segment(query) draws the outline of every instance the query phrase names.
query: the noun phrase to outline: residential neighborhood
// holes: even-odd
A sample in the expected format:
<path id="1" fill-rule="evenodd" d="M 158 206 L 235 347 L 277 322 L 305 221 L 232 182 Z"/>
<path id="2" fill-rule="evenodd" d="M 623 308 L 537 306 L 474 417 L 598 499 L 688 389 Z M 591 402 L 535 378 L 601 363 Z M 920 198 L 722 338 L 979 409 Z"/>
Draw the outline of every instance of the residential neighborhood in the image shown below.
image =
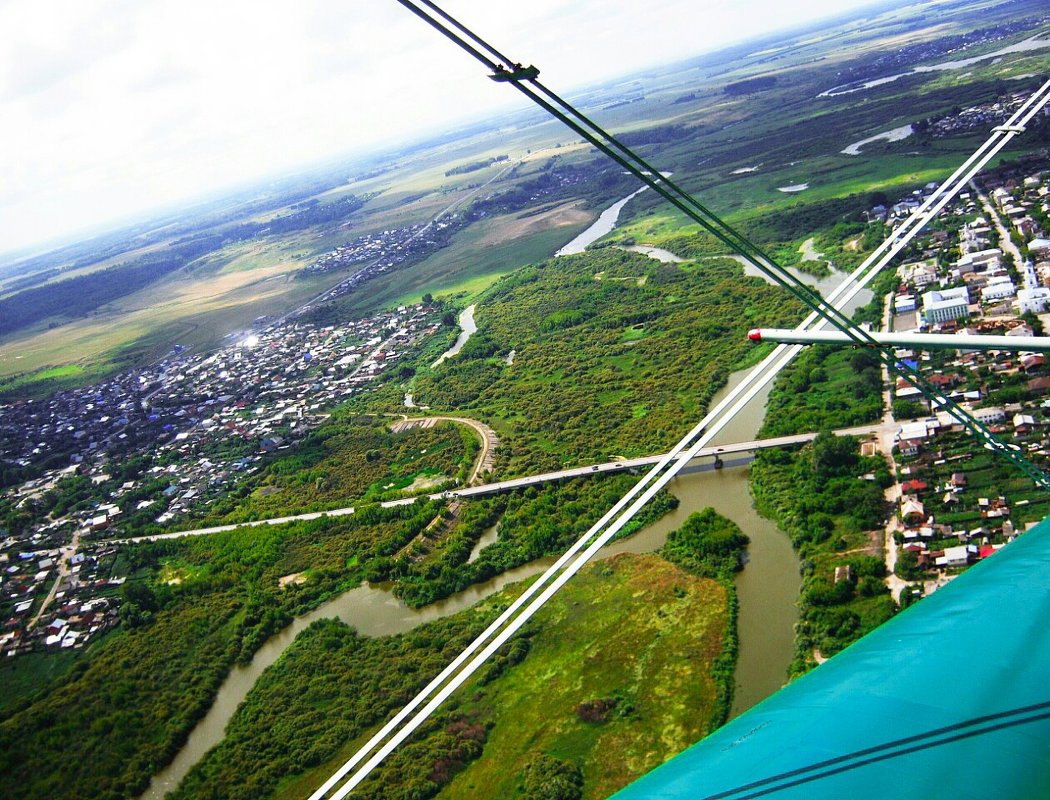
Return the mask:
<path id="1" fill-rule="evenodd" d="M 897 270 L 898 285 L 888 298 L 886 319 L 889 330 L 1024 336 L 1041 335 L 1050 321 L 1050 243 L 1046 240 L 1050 207 L 1050 171 L 1005 170 L 963 194 L 939 216 L 939 224 L 920 244 L 922 259 L 902 264 Z M 1020 474 L 1013 475 L 997 455 L 976 446 L 973 438 L 946 409 L 932 407 L 919 390 L 900 377 L 892 387 L 893 411 L 898 423 L 894 455 L 899 481 L 888 494 L 896 500 L 897 513 L 888 526 L 888 546 L 898 551 L 887 556 L 897 566 L 898 591 L 929 592 L 973 563 L 988 557 L 1047 514 L 1045 497 Z M 902 347 L 894 353 L 988 428 L 1038 466 L 1050 463 L 1050 438 L 1047 431 L 1050 383 L 1043 354 L 969 350 L 920 352 Z"/>
<path id="2" fill-rule="evenodd" d="M 0 540 L 0 655 L 11 655 L 35 648 L 77 648 L 117 623 L 120 589 L 128 569 L 113 541 L 123 529 L 173 525 L 193 509 L 202 508 L 258 468 L 266 453 L 290 448 L 326 418 L 328 410 L 360 390 L 441 329 L 442 308 L 423 304 L 381 312 L 362 320 L 324 327 L 294 319 L 242 336 L 210 354 L 173 353 L 150 368 L 123 373 L 95 386 L 58 393 L 49 399 L 0 404 L 0 448 L 7 463 L 24 468 L 45 466 L 43 474 L 7 490 L 16 509 L 27 509 L 37 500 L 58 496 L 58 512 Z"/>

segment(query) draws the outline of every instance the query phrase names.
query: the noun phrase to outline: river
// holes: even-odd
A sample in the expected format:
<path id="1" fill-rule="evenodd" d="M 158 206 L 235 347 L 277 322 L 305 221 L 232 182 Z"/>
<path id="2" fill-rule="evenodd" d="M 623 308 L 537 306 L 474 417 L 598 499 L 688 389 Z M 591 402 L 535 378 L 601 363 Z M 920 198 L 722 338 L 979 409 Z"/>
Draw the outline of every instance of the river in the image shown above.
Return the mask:
<path id="1" fill-rule="evenodd" d="M 599 555 L 604 558 L 623 552 L 648 553 L 662 547 L 668 533 L 681 525 L 690 514 L 709 506 L 737 523 L 750 538 L 747 567 L 737 576 L 739 647 L 733 717 L 780 688 L 793 653 L 793 630 L 797 617 L 796 600 L 800 583 L 797 558 L 787 538 L 774 524 L 756 514 L 749 492 L 746 466 L 682 473 L 666 487 L 680 500 L 678 508 L 629 539 L 609 545 Z M 551 557 L 526 564 L 420 610 L 410 609 L 385 587 L 365 585 L 356 587 L 294 621 L 260 648 L 249 665 L 235 667 L 221 686 L 211 709 L 194 728 L 173 762 L 154 777 L 141 800 L 159 800 L 172 790 L 206 753 L 223 739 L 226 725 L 264 670 L 275 662 L 300 632 L 317 619 L 337 617 L 369 637 L 404 633 L 424 623 L 461 611 L 505 586 L 543 572 L 555 561 Z M 715 444 L 754 439 L 761 422 L 769 389 L 764 390 L 713 439 Z M 623 206 L 644 188 L 608 208 L 591 227 L 558 253 L 562 254 L 581 240 L 578 252 L 613 228 Z M 473 317 L 475 306 L 471 305 L 458 317 L 462 331 L 454 344 L 434 365 L 457 353 L 477 329 Z M 663 261 L 681 261 L 676 255 L 658 248 L 630 248 Z M 726 386 L 713 399 L 712 406 L 744 378 L 747 371 L 732 373 Z M 471 555 L 471 560 L 499 535 L 496 526 L 485 533 Z M 745 273 L 762 274 L 745 262 Z M 826 280 L 815 283 L 823 291 Z"/>
<path id="2" fill-rule="evenodd" d="M 798 618 L 796 603 L 800 585 L 799 562 L 787 536 L 772 522 L 760 516 L 755 509 L 749 491 L 747 467 L 727 468 L 720 470 L 681 474 L 668 484 L 668 488 L 680 501 L 678 508 L 630 538 L 608 546 L 601 553 L 606 556 L 622 552 L 645 553 L 661 548 L 669 532 L 679 527 L 691 513 L 710 507 L 735 522 L 750 539 L 746 566 L 737 576 L 739 649 L 735 677 L 736 689 L 730 717 L 735 717 L 779 689 L 786 681 L 786 674 L 793 655 L 794 626 Z M 715 445 L 754 439 L 761 424 L 769 391 L 767 386 L 712 440 Z M 732 373 L 727 384 L 712 400 L 712 407 L 745 378 L 748 370 Z"/>
<path id="3" fill-rule="evenodd" d="M 432 364 L 432 368 L 439 366 L 442 362 L 449 358 L 458 354 L 469 339 L 477 330 L 474 315 L 476 305 L 472 304 L 459 314 L 458 323 L 461 331 L 451 348 L 444 353 Z"/>
<path id="4" fill-rule="evenodd" d="M 220 687 L 215 701 L 206 715 L 195 727 L 172 763 L 154 777 L 141 800 L 159 800 L 172 790 L 205 754 L 222 740 L 227 723 L 265 669 L 274 663 L 301 632 L 316 620 L 336 617 L 351 625 L 362 635 L 381 636 L 406 632 L 422 624 L 469 608 L 485 597 L 509 584 L 542 572 L 548 564 L 539 561 L 511 570 L 489 581 L 477 584 L 446 599 L 417 610 L 409 608 L 385 587 L 365 584 L 344 593 L 309 613 L 297 618 L 287 627 L 269 639 L 257 652 L 249 665 L 235 667 Z"/>
<path id="5" fill-rule="evenodd" d="M 647 186 L 641 188 L 604 210 L 593 224 L 563 247 L 556 252 L 556 256 L 570 255 L 582 253 L 591 244 L 611 231 L 617 224 L 619 215 L 628 202 L 637 195 L 646 190 Z"/>
<path id="6" fill-rule="evenodd" d="M 836 97 L 891 83 L 913 74 L 962 69 L 985 60 L 996 58 L 1013 53 L 1028 52 L 1050 47 L 1050 39 L 1040 39 L 1038 35 L 992 52 L 964 59 L 941 62 L 933 65 L 917 66 L 908 71 L 874 79 L 856 84 L 846 84 L 833 87 L 820 93 L 817 97 Z"/>
<path id="7" fill-rule="evenodd" d="M 600 557 L 607 557 L 622 552 L 651 552 L 663 545 L 668 532 L 680 526 L 689 514 L 709 506 L 736 522 L 751 539 L 746 567 L 737 578 L 740 608 L 738 622 L 740 648 L 736 677 L 737 688 L 732 713 L 736 715 L 781 687 L 793 652 L 793 627 L 797 617 L 795 603 L 799 585 L 798 561 L 785 535 L 755 512 L 749 495 L 746 467 L 728 467 L 724 470 L 683 473 L 667 486 L 680 502 L 679 507 L 631 538 L 606 547 Z M 406 606 L 385 587 L 365 585 L 354 588 L 296 620 L 262 646 L 249 665 L 235 667 L 220 688 L 213 706 L 193 730 L 173 762 L 155 777 L 142 800 L 158 800 L 175 787 L 204 754 L 221 741 L 229 719 L 265 669 L 274 663 L 300 632 L 315 620 L 336 616 L 367 636 L 403 633 L 419 625 L 465 609 L 504 586 L 543 572 L 555 559 L 539 559 L 417 611 Z M 767 394 L 763 392 L 714 439 L 716 444 L 753 438 L 760 424 Z M 747 374 L 743 371 L 734 374 L 712 402 L 717 402 Z M 487 531 L 485 545 L 496 539 L 496 529 Z"/>
<path id="8" fill-rule="evenodd" d="M 817 290 L 823 297 L 827 297 L 831 292 L 841 284 L 846 275 L 833 269 L 829 275 L 819 278 L 789 266 L 785 270 L 813 289 Z M 730 258 L 737 261 L 743 266 L 746 275 L 761 278 L 771 285 L 780 285 L 741 255 L 716 256 L 720 258 Z M 851 312 L 870 301 L 873 295 L 870 290 L 865 288 L 860 291 L 847 306 L 847 311 Z"/>

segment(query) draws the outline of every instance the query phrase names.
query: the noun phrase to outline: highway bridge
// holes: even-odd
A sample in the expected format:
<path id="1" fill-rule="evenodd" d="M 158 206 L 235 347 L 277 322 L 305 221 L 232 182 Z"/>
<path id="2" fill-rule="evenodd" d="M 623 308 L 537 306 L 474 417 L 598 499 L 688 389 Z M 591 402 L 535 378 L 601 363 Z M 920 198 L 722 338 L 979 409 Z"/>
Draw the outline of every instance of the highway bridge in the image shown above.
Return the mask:
<path id="1" fill-rule="evenodd" d="M 483 496 L 551 482 L 601 473 L 614 473 L 649 467 L 658 462 L 665 456 L 661 454 L 628 459 L 608 461 L 426 495 L 421 495 L 382 502 L 380 506 L 387 508 L 412 504 L 422 497 L 429 499 L 441 499 Z M 795 435 L 708 446 L 700 450 L 690 461 L 706 469 L 713 469 L 720 465 L 740 466 L 750 462 L 750 458 L 730 458 L 764 449 L 807 443 L 811 441 L 819 434 L 811 432 Z M 225 525 L 117 540 L 105 540 L 109 543 L 152 541 L 226 532 L 240 528 L 281 524 L 354 514 L 355 506 Z M 848 428 L 834 431 L 836 435 L 866 436 L 879 432 L 883 428 L 878 424 Z M 678 456 L 679 461 L 687 459 L 687 452 Z"/>
<path id="2" fill-rule="evenodd" d="M 491 494 L 549 482 L 598 473 L 627 471 L 651 466 L 659 462 L 665 455 L 661 454 L 629 459 L 623 459 L 582 466 L 460 489 L 447 493 L 462 497 L 468 497 Z M 700 450 L 690 461 L 715 463 L 715 459 L 725 462 L 728 456 L 750 453 L 763 449 L 806 443 L 814 439 L 818 433 L 805 433 L 796 435 L 710 446 Z M 881 425 L 869 425 L 833 431 L 838 435 L 869 435 L 881 431 Z M 683 452 L 677 459 L 682 460 L 688 456 Z M 727 461 L 730 465 L 737 466 L 737 461 Z M 739 463 L 747 463 L 746 458 Z M 443 496 L 439 494 L 431 497 Z"/>

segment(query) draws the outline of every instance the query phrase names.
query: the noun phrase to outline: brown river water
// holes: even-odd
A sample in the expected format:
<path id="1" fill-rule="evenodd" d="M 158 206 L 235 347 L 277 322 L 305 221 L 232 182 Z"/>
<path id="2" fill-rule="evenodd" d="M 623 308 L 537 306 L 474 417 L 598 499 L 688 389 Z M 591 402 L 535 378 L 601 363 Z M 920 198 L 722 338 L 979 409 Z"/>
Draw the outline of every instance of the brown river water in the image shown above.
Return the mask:
<path id="1" fill-rule="evenodd" d="M 668 533 L 680 526 L 691 513 L 710 507 L 737 523 L 750 538 L 747 566 L 737 576 L 739 649 L 733 717 L 783 686 L 793 650 L 793 629 L 797 618 L 796 601 L 800 583 L 797 558 L 785 534 L 755 512 L 748 488 L 747 467 L 730 462 L 723 470 L 711 470 L 710 464 L 694 465 L 680 473 L 667 487 L 680 501 L 678 508 L 627 540 L 610 544 L 599 555 L 606 558 L 621 552 L 647 553 L 662 547 Z M 365 635 L 380 636 L 406 632 L 421 624 L 462 611 L 507 585 L 543 572 L 555 559 L 540 559 L 419 610 L 409 609 L 385 587 L 364 585 L 354 588 L 298 619 L 263 645 L 248 666 L 236 666 L 220 688 L 212 708 L 196 726 L 172 763 L 155 776 L 141 800 L 159 800 L 174 788 L 206 752 L 222 740 L 227 723 L 264 670 L 275 662 L 300 632 L 316 620 L 336 616 Z M 765 389 L 715 437 L 714 444 L 753 440 L 761 423 L 769 388 Z M 585 233 L 595 239 L 612 229 L 629 196 L 612 207 Z M 728 384 L 712 401 L 712 407 L 747 374 L 743 371 L 731 375 Z M 659 260 L 678 260 L 674 255 L 652 248 L 639 250 Z M 499 531 L 489 530 L 478 545 L 493 542 Z M 816 285 L 824 292 L 836 277 Z M 577 252 L 583 248 L 565 247 L 563 252 Z"/>
<path id="2" fill-rule="evenodd" d="M 677 509 L 628 539 L 608 545 L 600 554 L 605 558 L 623 552 L 644 553 L 659 549 L 669 532 L 680 526 L 689 515 L 708 506 L 736 522 L 751 539 L 746 566 L 736 580 L 739 602 L 738 626 L 740 647 L 736 677 L 737 688 L 732 713 L 735 717 L 782 686 L 792 654 L 793 626 L 797 619 L 796 600 L 799 587 L 798 561 L 786 536 L 771 522 L 757 515 L 748 492 L 747 466 L 732 466 L 716 471 L 703 464 L 700 471 L 683 472 L 667 486 L 680 502 Z M 221 741 L 228 721 L 266 667 L 274 663 L 302 630 L 319 618 L 338 617 L 365 635 L 376 636 L 406 632 L 421 624 L 459 612 L 505 586 L 543 572 L 554 559 L 540 559 L 419 610 L 408 608 L 385 587 L 363 585 L 348 591 L 295 621 L 265 643 L 248 666 L 236 666 L 221 686 L 213 706 L 193 730 L 173 762 L 155 777 L 142 800 L 158 800 L 172 790 L 209 749 Z M 766 396 L 763 392 L 717 436 L 715 444 L 752 439 L 761 422 Z M 744 376 L 742 371 L 731 376 L 730 383 L 715 399 L 715 403 Z M 489 541 L 498 534 L 494 530 L 485 537 Z"/>

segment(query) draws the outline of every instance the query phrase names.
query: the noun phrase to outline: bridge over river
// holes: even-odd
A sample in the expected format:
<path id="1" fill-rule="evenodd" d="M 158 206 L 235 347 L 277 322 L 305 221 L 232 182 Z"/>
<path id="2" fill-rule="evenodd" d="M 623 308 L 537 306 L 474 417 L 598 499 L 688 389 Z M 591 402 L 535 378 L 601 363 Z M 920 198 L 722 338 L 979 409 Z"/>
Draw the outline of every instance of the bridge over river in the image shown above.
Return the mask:
<path id="1" fill-rule="evenodd" d="M 639 469 L 658 463 L 665 455 L 660 454 L 635 458 L 614 460 L 446 491 L 382 502 L 381 506 L 386 508 L 411 504 L 423 497 L 430 499 L 483 496 L 551 482 L 601 473 L 612 473 Z M 710 469 L 722 465 L 736 466 L 749 461 L 746 455 L 764 449 L 806 443 L 811 441 L 819 434 L 812 432 L 801 434 L 709 446 L 700 450 L 691 460 L 695 464 Z M 353 514 L 356 508 L 351 506 L 342 508 L 211 527 L 138 537 L 115 541 L 122 542 L 154 541 L 197 535 L 206 535 L 233 530 L 238 528 L 280 524 Z M 836 430 L 835 435 L 870 435 L 882 431 L 883 425 L 875 424 Z M 730 457 L 741 455 L 746 457 L 734 459 Z"/>

